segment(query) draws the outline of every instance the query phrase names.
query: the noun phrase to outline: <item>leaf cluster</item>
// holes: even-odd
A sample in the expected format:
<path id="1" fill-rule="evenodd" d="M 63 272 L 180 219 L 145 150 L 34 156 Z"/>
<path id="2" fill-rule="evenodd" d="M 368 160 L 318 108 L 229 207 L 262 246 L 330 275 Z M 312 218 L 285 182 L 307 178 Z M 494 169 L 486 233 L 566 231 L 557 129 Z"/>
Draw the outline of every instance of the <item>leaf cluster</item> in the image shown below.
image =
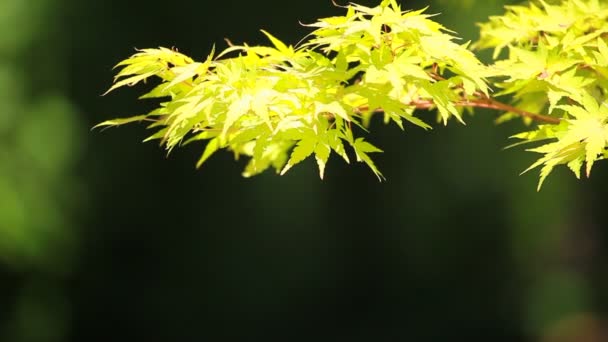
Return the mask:
<path id="1" fill-rule="evenodd" d="M 231 45 L 216 55 L 214 49 L 204 61 L 198 62 L 174 50 L 163 48 L 141 50 L 117 65 L 120 69 L 110 90 L 154 79 L 158 82 L 143 98 L 158 98 L 158 107 L 147 114 L 105 121 L 97 126 L 115 126 L 138 121 L 151 122 L 147 127 L 156 130 L 145 141 L 158 139 L 167 150 L 193 142 L 205 142 L 197 167 L 219 150 L 230 150 L 237 159 L 244 155 L 249 160 L 242 175 L 248 177 L 272 168 L 281 175 L 311 156 L 316 160 L 321 179 L 331 154 L 335 154 L 348 163 L 353 159 L 367 165 L 380 180 L 383 176 L 370 155 L 382 151 L 365 138 L 372 117 L 377 116 L 404 129 L 406 123 L 430 130 L 429 122 L 418 116 L 420 109 L 436 109 L 438 121 L 446 124 L 452 118 L 464 123 L 463 112 L 477 107 L 492 108 L 506 112 L 498 122 L 521 116 L 529 127 L 534 120 L 543 123 L 515 136 L 523 143 L 540 142 L 545 143 L 528 150 L 544 155 L 528 169 L 541 166 L 540 186 L 555 166 L 565 164 L 579 177 L 583 163 L 588 176 L 595 161 L 605 158 L 608 139 L 608 109 L 603 101 L 608 90 L 608 7 L 598 0 L 567 0 L 555 5 L 541 0 L 523 6 L 507 6 L 505 15 L 490 17 L 488 22 L 480 24 L 481 38 L 473 44 L 460 42 L 454 33 L 432 19 L 426 10 L 404 11 L 395 0 L 384 0 L 376 7 L 348 4 L 343 15 L 325 18 L 308 25 L 313 31 L 295 46 L 289 45 L 264 30 L 270 46 Z M 494 62 L 486 67 L 471 50 L 494 48 Z M 504 96 L 510 104 L 499 101 Z"/>
<path id="2" fill-rule="evenodd" d="M 114 126 L 136 121 L 152 121 L 148 127 L 158 130 L 145 140 L 159 139 L 169 151 L 174 147 L 195 141 L 205 141 L 206 145 L 197 165 L 201 165 L 219 149 L 231 150 L 236 157 L 245 156 L 250 158 L 243 175 L 255 175 L 272 166 L 280 175 L 310 156 L 316 158 L 321 178 L 332 152 L 348 162 L 353 158 L 368 165 L 380 180 L 383 176 L 368 154 L 382 151 L 359 135 L 365 132 L 374 113 L 382 113 L 386 123 L 394 123 L 403 129 L 404 121 L 426 129 L 431 127 L 414 113 L 415 108 L 437 108 L 441 119 L 445 124 L 451 116 L 461 121 L 463 108 L 456 103 L 476 93 L 488 94 L 488 88 L 484 79 L 485 67 L 465 45 L 456 43 L 453 35 L 422 11 L 402 11 L 395 0 L 386 0 L 376 7 L 367 7 L 355 4 L 347 5 L 345 15 L 321 19 L 307 26 L 314 28 L 307 41 L 298 46 L 289 46 L 264 30 L 272 46 L 231 46 L 216 55 L 212 52 L 204 62 L 196 62 L 179 52 L 164 48 L 142 50 L 116 65 L 121 68 L 110 91 L 123 86 L 131 86 L 152 77 L 159 79 L 161 83 L 140 98 L 162 98 L 159 107 L 148 114 L 106 121 L 97 126 Z"/>
<path id="3" fill-rule="evenodd" d="M 527 170 L 542 165 L 539 188 L 556 165 L 565 164 L 579 177 L 582 164 L 586 164 L 585 170 L 588 177 L 595 161 L 605 158 L 608 139 L 608 110 L 604 101 L 608 88 L 608 49 L 607 45 L 608 31 L 608 6 L 597 0 L 569 0 L 553 5 L 543 1 L 525 6 L 508 6 L 505 15 L 491 17 L 487 23 L 480 24 L 481 36 L 475 46 L 479 48 L 494 48 L 495 63 L 491 66 L 491 75 L 497 78 L 496 85 L 500 90 L 494 97 L 505 95 L 512 96 L 515 107 L 537 113 L 546 113 L 560 120 L 558 125 L 541 125 L 530 131 L 513 136 L 526 142 L 545 141 L 544 145 L 529 150 L 544 155 Z M 510 119 L 516 115 L 510 111 L 500 119 Z M 502 49 L 508 49 L 508 56 L 500 57 Z"/>

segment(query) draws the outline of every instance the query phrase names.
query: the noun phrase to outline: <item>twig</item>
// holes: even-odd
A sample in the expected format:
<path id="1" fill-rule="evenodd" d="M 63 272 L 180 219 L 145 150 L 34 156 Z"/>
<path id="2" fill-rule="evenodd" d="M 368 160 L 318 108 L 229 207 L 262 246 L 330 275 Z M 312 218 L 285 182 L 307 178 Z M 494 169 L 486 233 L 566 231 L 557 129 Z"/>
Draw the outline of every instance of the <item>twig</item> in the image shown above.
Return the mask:
<path id="1" fill-rule="evenodd" d="M 486 108 L 509 112 L 512 112 L 521 116 L 529 118 L 533 120 L 550 124 L 559 124 L 562 119 L 546 115 L 529 112 L 489 98 L 483 98 L 485 99 L 461 100 L 453 102 L 453 105 L 459 107 L 469 107 Z M 414 100 L 408 104 L 417 108 L 418 109 L 429 109 L 436 106 L 432 100 Z M 357 112 L 364 112 L 370 109 L 366 106 L 361 106 L 356 109 Z M 376 112 L 382 112 L 382 109 L 377 109 Z"/>

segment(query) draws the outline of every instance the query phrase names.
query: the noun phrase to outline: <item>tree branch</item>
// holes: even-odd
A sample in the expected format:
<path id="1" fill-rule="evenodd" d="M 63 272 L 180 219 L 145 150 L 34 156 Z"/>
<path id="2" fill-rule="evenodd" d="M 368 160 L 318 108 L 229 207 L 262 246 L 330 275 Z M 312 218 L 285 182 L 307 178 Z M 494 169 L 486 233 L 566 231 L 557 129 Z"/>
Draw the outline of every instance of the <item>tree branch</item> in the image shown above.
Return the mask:
<path id="1" fill-rule="evenodd" d="M 465 107 L 469 107 L 486 108 L 515 113 L 523 117 L 527 117 L 536 121 L 552 124 L 559 124 L 562 120 L 559 118 L 553 117 L 546 115 L 529 112 L 512 106 L 493 99 L 488 98 L 486 99 L 462 100 L 454 102 L 454 106 Z M 427 109 L 435 106 L 432 101 L 424 100 L 419 101 L 413 101 L 411 104 L 420 109 Z"/>
<path id="2" fill-rule="evenodd" d="M 529 112 L 512 106 L 490 98 L 482 98 L 484 99 L 462 100 L 453 102 L 454 105 L 458 107 L 465 107 L 488 108 L 508 112 L 512 112 L 521 116 L 529 118 L 536 121 L 551 124 L 559 124 L 562 119 L 546 115 Z M 416 107 L 418 109 L 429 109 L 436 106 L 432 100 L 416 100 L 409 103 L 409 105 Z M 368 110 L 367 106 L 358 107 L 358 111 L 361 112 Z M 378 110 L 380 113 L 382 110 Z"/>

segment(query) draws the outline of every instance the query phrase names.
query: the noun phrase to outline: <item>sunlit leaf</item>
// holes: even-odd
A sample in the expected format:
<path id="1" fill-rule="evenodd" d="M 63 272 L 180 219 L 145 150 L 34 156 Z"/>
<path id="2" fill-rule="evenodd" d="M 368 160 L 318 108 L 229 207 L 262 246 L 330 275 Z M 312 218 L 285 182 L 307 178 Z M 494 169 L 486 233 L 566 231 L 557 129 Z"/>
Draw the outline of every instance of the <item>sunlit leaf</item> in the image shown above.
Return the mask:
<path id="1" fill-rule="evenodd" d="M 280 174 L 284 175 L 290 168 L 304 160 L 314 152 L 316 147 L 317 141 L 316 137 L 309 135 L 303 139 L 298 142 L 296 146 L 293 150 L 289 159 L 287 163 L 283 169 Z"/>
<path id="2" fill-rule="evenodd" d="M 217 138 L 213 138 L 208 142 L 202 155 L 198 161 L 196 165 L 197 168 L 200 168 L 205 161 L 214 153 L 219 149 L 219 139 Z"/>
<path id="3" fill-rule="evenodd" d="M 331 149 L 330 149 L 329 145 L 323 142 L 319 142 L 315 147 L 314 151 L 316 160 L 318 165 L 320 178 L 323 179 L 324 175 L 325 167 L 329 158 Z"/>
<path id="4" fill-rule="evenodd" d="M 125 118 L 118 118 L 104 121 L 94 126 L 93 128 L 95 128 L 107 126 L 118 126 L 134 122 L 139 122 L 147 119 L 149 115 L 138 115 L 140 116 L 136 116 Z"/>

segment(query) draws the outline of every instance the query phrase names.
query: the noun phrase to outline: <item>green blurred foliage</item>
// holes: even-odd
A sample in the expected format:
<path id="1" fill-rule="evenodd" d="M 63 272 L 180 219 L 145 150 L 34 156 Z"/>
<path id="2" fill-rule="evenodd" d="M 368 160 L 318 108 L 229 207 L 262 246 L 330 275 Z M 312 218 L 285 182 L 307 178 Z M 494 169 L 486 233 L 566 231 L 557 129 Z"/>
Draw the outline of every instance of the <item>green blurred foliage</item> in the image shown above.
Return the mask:
<path id="1" fill-rule="evenodd" d="M 65 207 L 65 194 L 70 192 L 73 182 L 68 178 L 74 157 L 78 155 L 79 137 L 74 107 L 61 95 L 49 95 L 38 99 L 33 103 L 21 102 L 18 107 L 19 120 L 11 126 L 5 143 L 1 146 L 2 152 L 10 162 L 0 165 L 0 199 L 3 210 L 0 216 L 0 257 L 5 262 L 16 267 L 41 264 L 50 267 L 68 262 L 73 236 L 70 230 L 69 213 Z M 11 110 L 5 106 L 2 110 Z"/>
<path id="2" fill-rule="evenodd" d="M 49 75 L 58 76 L 65 72 L 65 66 L 52 65 L 52 56 L 37 56 L 35 66 L 30 63 L 32 54 L 36 53 L 38 43 L 47 39 L 48 26 L 56 25 L 59 0 L 29 1 L 5 0 L 0 3 L 0 55 L 0 270 L 11 270 L 23 275 L 22 286 L 1 309 L 7 322 L 0 322 L 0 340 L 11 342 L 41 342 L 65 340 L 69 320 L 65 289 L 53 284 L 68 275 L 77 249 L 77 229 L 73 223 L 74 193 L 81 185 L 74 173 L 74 166 L 81 152 L 83 127 L 75 107 L 59 86 L 45 87 L 37 83 L 34 69 L 54 70 Z"/>
<path id="3" fill-rule="evenodd" d="M 53 23 L 52 12 L 47 7 L 51 1 L 31 3 L 15 0 L 2 1 L 0 11 L 6 20 L 0 20 L 4 32 L 10 31 L 16 33 L 2 35 L 0 41 L 0 151 L 4 162 L 0 166 L 0 252 L 0 260 L 15 267 L 30 266 L 39 264 L 51 267 L 67 262 L 72 238 L 66 201 L 76 182 L 70 178 L 70 171 L 81 150 L 82 126 L 78 121 L 76 109 L 59 89 L 45 89 L 39 94 L 32 96 L 32 90 L 37 87 L 28 78 L 27 70 L 30 66 L 21 58 L 32 49 L 31 43 L 35 41 L 37 35 L 43 35 L 44 25 Z M 54 66 L 55 73 L 60 74 L 61 70 Z M 19 31 L 9 27 L 20 27 Z"/>

